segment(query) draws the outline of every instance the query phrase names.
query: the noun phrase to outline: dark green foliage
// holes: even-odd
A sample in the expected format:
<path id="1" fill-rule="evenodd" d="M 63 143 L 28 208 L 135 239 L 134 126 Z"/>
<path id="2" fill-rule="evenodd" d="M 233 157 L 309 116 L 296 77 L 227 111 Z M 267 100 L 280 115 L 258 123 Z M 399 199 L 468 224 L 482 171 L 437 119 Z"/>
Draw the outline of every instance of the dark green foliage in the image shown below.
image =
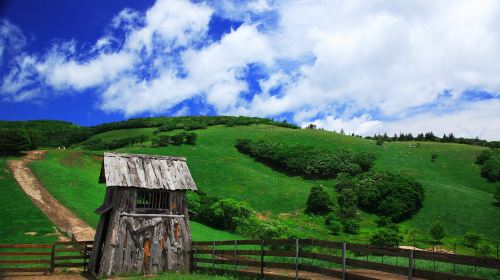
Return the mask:
<path id="1" fill-rule="evenodd" d="M 85 149 L 98 151 L 99 150 L 112 150 L 132 145 L 137 144 L 141 144 L 149 139 L 144 134 L 139 136 L 127 137 L 123 138 L 115 139 L 110 142 L 105 142 L 100 139 L 94 139 L 86 141 L 82 145 Z"/>
<path id="2" fill-rule="evenodd" d="M 178 133 L 180 134 L 177 134 L 170 136 L 170 143 L 173 145 L 178 146 L 184 143 L 185 139 L 185 137 L 183 133 Z"/>
<path id="3" fill-rule="evenodd" d="M 21 151 L 29 150 L 31 148 L 31 144 L 29 135 L 23 130 L 15 129 L 0 129 L 0 155 L 5 156 L 14 154 L 18 154 Z"/>
<path id="4" fill-rule="evenodd" d="M 342 232 L 344 228 L 343 229 L 343 225 L 336 215 L 333 213 L 329 213 L 325 218 L 325 224 L 326 226 L 329 230 L 331 234 L 336 235 Z"/>
<path id="5" fill-rule="evenodd" d="M 239 152 L 249 155 L 264 163 L 290 174 L 296 175 L 300 175 L 306 178 L 332 178 L 341 172 L 345 172 L 354 175 L 361 173 L 362 169 L 357 160 L 367 169 L 373 164 L 372 155 L 366 154 L 358 157 L 351 152 L 345 149 L 338 149 L 335 151 L 317 148 L 313 146 L 308 146 L 297 144 L 285 144 L 263 139 L 255 141 L 244 139 L 239 139 L 235 145 Z"/>
<path id="6" fill-rule="evenodd" d="M 420 183 L 410 177 L 389 173 L 373 172 L 362 176 L 355 190 L 358 198 L 358 205 L 368 212 L 384 216 L 389 218 L 394 222 L 398 222 L 407 219 L 417 212 L 421 208 L 424 197 L 424 190 Z"/>
<path id="7" fill-rule="evenodd" d="M 445 232 L 444 228 L 440 222 L 439 221 L 435 221 L 431 226 L 429 230 L 429 233 L 431 237 L 435 243 L 440 243 L 441 241 L 445 236 Z"/>
<path id="8" fill-rule="evenodd" d="M 485 161 L 481 168 L 481 175 L 486 178 L 490 181 L 493 182 L 500 181 L 500 158 L 496 157 Z"/>
<path id="9" fill-rule="evenodd" d="M 403 239 L 401 235 L 400 236 L 399 231 L 397 228 L 393 227 L 388 227 L 390 228 L 382 228 L 372 235 L 370 239 L 370 244 L 377 246 L 388 247 L 398 247 L 400 243 L 401 243 Z"/>
<path id="10" fill-rule="evenodd" d="M 337 200 L 339 207 L 339 215 L 343 220 L 352 218 L 356 217 L 357 213 L 357 198 L 356 194 L 353 189 L 349 189 L 347 188 L 340 191 Z"/>
<path id="11" fill-rule="evenodd" d="M 326 214 L 331 211 L 332 203 L 328 195 L 324 189 L 320 186 L 313 186 L 310 191 L 306 205 L 305 212 L 309 214 L 322 215 Z"/>
<path id="12" fill-rule="evenodd" d="M 170 138 L 172 138 L 168 135 L 161 135 L 152 139 L 152 144 L 156 146 L 168 146 L 171 142 Z"/>
<path id="13" fill-rule="evenodd" d="M 196 141 L 197 137 L 197 134 L 193 133 L 185 133 L 185 143 L 190 145 L 194 145 Z"/>
<path id="14" fill-rule="evenodd" d="M 489 256 L 492 252 L 493 251 L 491 246 L 487 243 L 485 243 L 479 246 L 477 251 L 480 256 Z"/>
<path id="15" fill-rule="evenodd" d="M 301 128 L 296 125 L 273 121 L 269 119 L 252 117 L 215 116 L 184 116 L 182 117 L 167 117 L 145 118 L 135 118 L 124 121 L 102 124 L 91 128 L 94 134 L 105 132 L 118 129 L 140 128 L 151 127 L 158 127 L 160 132 L 170 131 L 176 129 L 183 129 L 187 130 L 202 129 L 209 126 L 220 125 L 227 125 L 231 126 L 236 125 L 265 124 L 291 128 Z"/>
<path id="16" fill-rule="evenodd" d="M 384 141 L 385 140 L 380 139 L 376 139 L 376 145 L 383 145 Z"/>
<path id="17" fill-rule="evenodd" d="M 464 238 L 464 243 L 467 247 L 476 248 L 477 248 L 478 245 L 482 238 L 482 235 L 472 231 L 470 231 L 466 233 L 463 238 Z"/>
<path id="18" fill-rule="evenodd" d="M 342 222 L 344 230 L 345 233 L 352 234 L 356 234 L 359 232 L 360 226 L 359 221 L 356 219 L 346 219 L 348 220 L 343 220 Z"/>
<path id="19" fill-rule="evenodd" d="M 369 153 L 363 152 L 359 153 L 354 155 L 354 162 L 356 162 L 361 168 L 361 170 L 365 172 L 370 170 L 374 163 L 375 157 L 375 155 Z"/>
<path id="20" fill-rule="evenodd" d="M 491 150 L 486 150 L 481 153 L 476 159 L 476 163 L 481 165 L 481 176 L 482 176 L 492 182 L 500 181 L 500 150 L 496 149 L 489 149 Z"/>
<path id="21" fill-rule="evenodd" d="M 211 220 L 211 225 L 217 228 L 222 229 L 229 231 L 234 232 L 239 221 L 242 221 L 249 218 L 253 214 L 253 210 L 247 203 L 239 202 L 230 198 L 222 199 L 215 203 L 210 207 L 210 211 L 212 215 Z"/>
<path id="22" fill-rule="evenodd" d="M 346 173 L 342 172 L 344 173 L 339 173 L 337 176 L 336 184 L 335 185 L 335 190 L 336 188 L 337 192 L 341 192 L 344 189 L 352 189 L 352 191 L 355 187 L 355 183 L 353 178 L 350 174 Z"/>
<path id="23" fill-rule="evenodd" d="M 276 220 L 268 219 L 270 220 L 262 220 L 254 216 L 252 216 L 246 219 L 240 219 L 236 228 L 236 233 L 254 239 L 268 240 L 269 239 L 288 239 L 298 235 L 298 234 L 292 231 L 289 227 L 282 223 Z"/>
<path id="24" fill-rule="evenodd" d="M 434 162 L 435 162 L 437 158 L 437 153 L 436 155 L 435 153 L 431 155 L 431 161 Z"/>
<path id="25" fill-rule="evenodd" d="M 500 207 L 500 186 L 497 186 L 496 189 L 494 196 L 495 200 L 496 200 L 495 204 L 499 207 Z"/>

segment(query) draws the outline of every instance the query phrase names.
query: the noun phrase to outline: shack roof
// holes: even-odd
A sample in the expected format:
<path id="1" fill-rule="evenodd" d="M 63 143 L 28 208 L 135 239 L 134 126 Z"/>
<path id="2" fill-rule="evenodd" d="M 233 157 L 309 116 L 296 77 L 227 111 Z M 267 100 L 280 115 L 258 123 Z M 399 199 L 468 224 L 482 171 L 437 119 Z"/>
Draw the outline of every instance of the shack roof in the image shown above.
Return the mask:
<path id="1" fill-rule="evenodd" d="M 105 153 L 99 181 L 99 183 L 105 183 L 109 187 L 113 186 L 132 187 L 151 189 L 182 190 L 197 190 L 196 186 L 189 171 L 185 158 L 179 157 L 150 155 L 117 153 Z"/>

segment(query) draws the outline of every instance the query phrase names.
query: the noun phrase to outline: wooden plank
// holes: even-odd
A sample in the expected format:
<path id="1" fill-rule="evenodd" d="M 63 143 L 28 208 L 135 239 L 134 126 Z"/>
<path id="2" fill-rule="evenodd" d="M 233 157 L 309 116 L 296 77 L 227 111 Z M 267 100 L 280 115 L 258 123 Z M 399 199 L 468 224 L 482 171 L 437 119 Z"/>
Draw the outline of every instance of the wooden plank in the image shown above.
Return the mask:
<path id="1" fill-rule="evenodd" d="M 51 252 L 0 252 L 0 256 L 50 256 L 51 254 Z"/>
<path id="2" fill-rule="evenodd" d="M 0 249 L 9 248 L 51 248 L 52 245 L 50 244 L 0 244 Z"/>
<path id="3" fill-rule="evenodd" d="M 402 275 L 407 275 L 408 269 L 407 267 L 404 267 L 386 264 L 372 262 L 347 258 L 345 263 L 349 266 L 359 267 L 371 269 L 385 272 L 397 274 Z"/>
<path id="4" fill-rule="evenodd" d="M 253 255 L 260 256 L 260 250 L 238 250 L 238 255 Z M 216 250 L 215 253 L 217 255 L 223 255 L 232 256 L 234 251 L 229 249 L 227 250 Z M 213 250 L 211 249 L 203 249 L 201 250 L 197 250 L 196 253 L 199 254 L 213 254 Z"/>
<path id="5" fill-rule="evenodd" d="M 304 271 L 316 273 L 324 275 L 338 278 L 342 278 L 342 272 L 337 270 L 319 267 L 314 265 L 304 264 L 300 264 L 299 266 L 299 270 Z"/>
<path id="6" fill-rule="evenodd" d="M 34 259 L 30 260 L 0 260 L 0 264 L 50 264 L 51 260 L 49 259 Z"/>
<path id="7" fill-rule="evenodd" d="M 500 269 L 500 259 L 491 258 L 483 257 L 478 257 L 461 255 L 442 253 L 434 252 L 418 251 L 414 251 L 414 258 L 417 259 L 433 260 L 443 262 L 459 264 L 497 269 Z"/>
<path id="8" fill-rule="evenodd" d="M 341 264 L 342 262 L 342 257 L 338 256 L 329 255 L 316 253 L 302 252 L 300 253 L 300 257 L 317 260 L 327 261 L 329 262 Z"/>
<path id="9" fill-rule="evenodd" d="M 84 267 L 89 263 L 84 262 L 82 263 L 55 263 L 54 266 L 57 267 Z"/>
<path id="10" fill-rule="evenodd" d="M 264 251 L 266 256 L 273 256 L 290 257 L 295 257 L 295 252 L 291 251 L 287 251 L 271 250 L 266 250 L 268 251 Z"/>
<path id="11" fill-rule="evenodd" d="M 78 248 L 73 247 L 69 248 L 56 248 L 55 250 L 56 254 L 58 252 L 82 252 L 82 248 Z"/>
<path id="12" fill-rule="evenodd" d="M 13 272 L 50 272 L 50 268 L 48 267 L 31 267 L 29 268 L 0 268 L 0 273 Z"/>
<path id="13" fill-rule="evenodd" d="M 307 245 L 321 247 L 326 248 L 341 249 L 342 247 L 342 242 L 338 242 L 322 240 L 308 239 L 302 239 L 298 241 L 300 242 L 299 243 L 303 245 Z"/>
<path id="14" fill-rule="evenodd" d="M 74 245 L 76 243 L 82 245 L 92 245 L 93 243 L 93 241 L 78 241 L 74 242 L 70 241 L 57 241 L 52 244 L 57 245 Z M 51 246 L 50 244 L 49 247 Z"/>
<path id="15" fill-rule="evenodd" d="M 427 279 L 432 280 L 484 280 L 481 278 L 477 278 L 469 276 L 463 276 L 451 274 L 440 272 L 428 271 L 414 268 L 413 271 L 413 276 Z"/>
<path id="16" fill-rule="evenodd" d="M 370 245 L 358 244 L 347 244 L 347 250 L 356 252 L 367 253 L 382 255 L 397 256 L 407 257 L 410 255 L 409 254 L 408 250 L 396 248 L 383 247 L 379 247 Z"/>
<path id="17" fill-rule="evenodd" d="M 82 255 L 72 255 L 70 256 L 58 256 L 54 257 L 54 260 L 66 260 L 81 259 L 85 259 L 89 257 Z"/>

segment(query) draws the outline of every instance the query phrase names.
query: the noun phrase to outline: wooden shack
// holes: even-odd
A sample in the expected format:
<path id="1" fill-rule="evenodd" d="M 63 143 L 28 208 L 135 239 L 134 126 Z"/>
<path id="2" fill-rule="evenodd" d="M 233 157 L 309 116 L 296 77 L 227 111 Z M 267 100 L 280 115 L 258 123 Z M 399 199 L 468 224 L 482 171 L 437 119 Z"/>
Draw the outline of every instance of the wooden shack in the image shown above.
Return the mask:
<path id="1" fill-rule="evenodd" d="M 197 190 L 186 163 L 185 158 L 177 157 L 128 154 L 105 153 L 99 181 L 107 186 L 103 205 L 96 210 L 100 217 L 93 244 L 93 249 L 89 263 L 89 271 L 96 276 L 104 276 L 142 273 L 147 274 L 168 271 L 185 271 L 189 270 L 191 242 L 186 194 L 186 190 Z"/>

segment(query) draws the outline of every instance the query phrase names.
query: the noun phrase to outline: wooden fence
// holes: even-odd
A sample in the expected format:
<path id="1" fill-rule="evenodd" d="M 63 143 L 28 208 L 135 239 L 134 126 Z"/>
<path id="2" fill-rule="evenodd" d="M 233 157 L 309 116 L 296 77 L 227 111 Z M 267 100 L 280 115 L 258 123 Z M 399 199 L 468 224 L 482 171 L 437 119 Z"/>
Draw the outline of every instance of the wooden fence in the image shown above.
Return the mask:
<path id="1" fill-rule="evenodd" d="M 52 273 L 57 268 L 81 267 L 85 270 L 91 250 L 92 241 L 69 241 L 67 242 L 55 242 L 51 244 L 0 244 L 0 274 L 26 272 L 39 272 Z"/>
<path id="2" fill-rule="evenodd" d="M 208 272 L 219 274 L 235 274 L 248 277 L 272 279 L 307 279 L 309 272 L 341 279 L 382 279 L 380 273 L 389 273 L 401 279 L 407 279 L 418 278 L 442 280 L 461 280 L 500 279 L 500 259 L 496 258 L 469 256 L 407 249 L 378 247 L 374 246 L 308 239 L 298 239 L 294 240 L 245 240 L 193 242 L 192 261 L 191 269 L 195 271 Z M 374 273 L 380 275 L 376 278 L 372 277 Z"/>

